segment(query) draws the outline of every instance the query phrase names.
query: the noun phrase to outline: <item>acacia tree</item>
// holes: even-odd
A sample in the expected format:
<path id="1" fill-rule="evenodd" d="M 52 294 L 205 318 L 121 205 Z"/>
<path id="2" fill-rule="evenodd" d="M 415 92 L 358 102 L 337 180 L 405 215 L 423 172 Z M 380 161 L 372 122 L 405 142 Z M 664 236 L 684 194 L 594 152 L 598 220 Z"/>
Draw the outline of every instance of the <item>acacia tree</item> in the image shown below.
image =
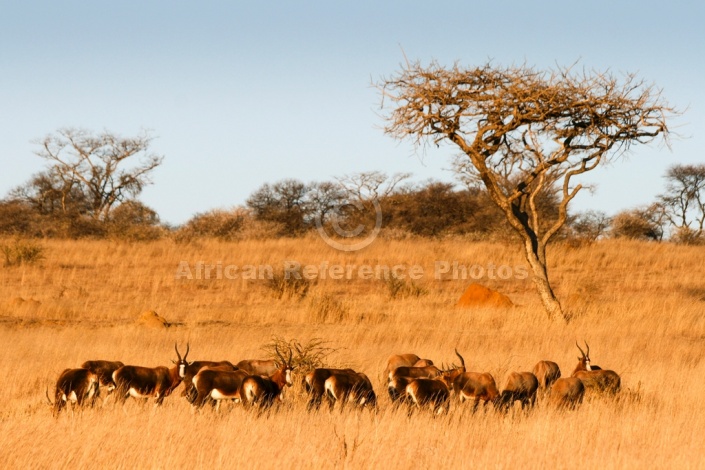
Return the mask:
<path id="1" fill-rule="evenodd" d="M 658 135 L 668 137 L 667 116 L 675 112 L 662 99 L 658 90 L 631 75 L 619 79 L 609 73 L 575 72 L 569 68 L 539 71 L 527 66 L 497 67 L 489 63 L 475 68 L 443 67 L 434 62 L 427 66 L 410 62 L 394 75 L 382 79 L 377 85 L 382 95 L 382 108 L 390 107 L 384 132 L 398 139 L 411 139 L 417 147 L 448 142 L 456 146 L 469 161 L 476 177 L 486 188 L 491 199 L 501 209 L 509 223 L 521 238 L 533 280 L 549 318 L 569 318 L 554 293 L 547 273 L 546 246 L 566 221 L 568 204 L 582 188 L 573 178 L 621 155 L 634 144 L 652 142 Z M 553 223 L 543 225 L 537 205 L 537 197 L 547 187 L 557 187 L 558 213 Z"/>
<path id="2" fill-rule="evenodd" d="M 88 201 L 90 216 L 97 220 L 107 220 L 115 204 L 136 196 L 141 192 L 144 186 L 151 183 L 150 176 L 151 171 L 163 162 L 163 157 L 148 152 L 152 138 L 147 132 L 132 138 L 123 138 L 106 131 L 98 134 L 83 129 L 65 128 L 57 131 L 55 135 L 50 135 L 37 142 L 41 147 L 35 154 L 49 162 L 49 173 L 62 182 L 62 187 L 72 189 L 79 187 Z M 140 161 L 129 168 L 127 161 L 133 162 L 136 156 Z"/>
<path id="3" fill-rule="evenodd" d="M 705 164 L 697 165 L 675 165 L 670 167 L 665 176 L 667 183 L 666 193 L 658 197 L 665 210 L 665 214 L 670 224 L 680 230 L 681 236 L 687 235 L 695 241 L 702 236 L 705 226 Z"/>

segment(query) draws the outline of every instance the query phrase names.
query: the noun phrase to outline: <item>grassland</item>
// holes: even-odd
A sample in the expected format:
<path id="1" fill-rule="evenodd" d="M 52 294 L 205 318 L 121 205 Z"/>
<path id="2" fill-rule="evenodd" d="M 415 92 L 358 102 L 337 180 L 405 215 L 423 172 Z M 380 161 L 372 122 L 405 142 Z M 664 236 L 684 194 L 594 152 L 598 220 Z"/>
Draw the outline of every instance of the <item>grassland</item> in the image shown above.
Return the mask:
<path id="1" fill-rule="evenodd" d="M 119 468 L 351 467 L 544 468 L 646 467 L 696 468 L 704 466 L 705 327 L 705 248 L 610 240 L 583 247 L 558 246 L 550 251 L 551 273 L 559 296 L 575 317 L 568 325 L 547 320 L 529 279 L 483 279 L 479 281 L 510 296 L 517 306 L 510 309 L 460 309 L 453 306 L 471 280 L 434 277 L 435 262 L 518 267 L 526 264 L 515 247 L 454 241 L 378 240 L 364 251 L 339 253 L 314 237 L 303 240 L 268 240 L 231 243 L 204 241 L 182 244 L 165 241 L 132 245 L 106 241 L 44 241 L 45 259 L 35 264 L 0 268 L 0 468 L 112 467 Z M 260 348 L 274 336 L 307 340 L 320 337 L 337 349 L 328 362 L 367 372 L 380 396 L 380 412 L 306 412 L 300 390 L 294 388 L 283 405 L 261 418 L 238 407 L 193 413 L 185 399 L 172 395 L 160 409 L 130 401 L 124 407 L 112 404 L 52 418 L 43 394 L 64 368 L 76 367 L 88 359 L 108 359 L 149 366 L 170 365 L 174 342 L 191 342 L 191 359 L 238 360 L 262 355 Z M 576 364 L 575 339 L 589 340 L 593 362 L 621 373 L 624 393 L 620 400 L 593 399 L 574 412 L 559 412 L 542 405 L 530 415 L 497 416 L 493 412 L 472 414 L 458 405 L 448 415 L 434 418 L 424 413 L 409 417 L 389 406 L 380 374 L 390 353 L 413 352 L 441 363 L 453 361 L 455 346 L 463 353 L 471 370 L 492 372 L 501 386 L 508 371 L 529 370 L 540 359 L 556 360 L 566 376 Z M 286 260 L 315 265 L 421 266 L 425 276 L 414 282 L 423 295 L 391 298 L 388 284 L 378 279 L 317 279 L 304 299 L 275 298 L 262 280 L 228 279 L 175 279 L 179 262 L 231 265 L 270 265 L 279 270 Z M 154 310 L 174 324 L 168 329 L 147 328 L 134 323 L 144 310 Z"/>

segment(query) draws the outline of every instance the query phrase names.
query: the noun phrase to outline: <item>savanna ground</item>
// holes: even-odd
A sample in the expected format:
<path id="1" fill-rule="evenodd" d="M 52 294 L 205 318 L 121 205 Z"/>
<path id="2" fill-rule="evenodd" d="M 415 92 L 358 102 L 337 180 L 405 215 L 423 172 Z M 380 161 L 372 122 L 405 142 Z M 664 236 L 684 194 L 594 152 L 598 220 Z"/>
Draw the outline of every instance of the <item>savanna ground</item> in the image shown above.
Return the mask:
<path id="1" fill-rule="evenodd" d="M 457 261 L 461 264 L 525 266 L 517 248 L 494 244 L 453 241 L 378 241 L 356 253 L 337 252 L 315 237 L 302 240 L 270 240 L 227 243 L 204 241 L 181 244 L 165 241 L 132 245 L 106 241 L 44 241 L 45 259 L 35 264 L 0 268 L 0 468 L 109 467 L 113 468 L 360 467 L 530 468 L 703 467 L 705 344 L 705 249 L 654 243 L 607 241 L 577 248 L 559 245 L 550 251 L 551 273 L 559 296 L 575 317 L 568 325 L 547 320 L 529 279 L 483 279 L 479 281 L 510 296 L 518 306 L 510 309 L 458 309 L 453 304 L 472 280 L 434 279 L 435 261 Z M 123 407 L 113 403 L 53 418 L 43 395 L 64 368 L 77 367 L 86 359 L 107 359 L 148 366 L 171 365 L 174 341 L 192 344 L 189 359 L 237 360 L 261 356 L 261 347 L 275 336 L 308 340 L 319 337 L 338 350 L 328 357 L 329 364 L 352 367 L 368 373 L 380 398 L 379 412 L 306 412 L 299 387 L 287 393 L 287 401 L 262 417 L 236 406 L 194 414 L 178 390 L 159 408 L 130 401 Z M 443 364 L 456 360 L 452 349 L 458 347 L 471 370 L 492 372 L 501 387 L 509 370 L 530 370 L 539 359 L 554 359 L 568 376 L 576 363 L 575 339 L 589 341 L 593 362 L 621 373 L 624 395 L 618 400 L 591 399 L 576 411 L 559 412 L 542 404 L 528 416 L 516 411 L 504 418 L 492 412 L 472 414 L 455 403 L 449 414 L 435 418 L 424 412 L 411 417 L 391 407 L 380 375 L 391 353 L 414 352 Z M 179 263 L 268 264 L 280 269 L 285 259 L 310 264 L 421 265 L 426 275 L 416 282 L 425 295 L 391 298 L 389 286 L 381 280 L 318 280 L 304 299 L 276 299 L 262 281 L 174 279 Z M 144 310 L 154 310 L 175 324 L 167 329 L 152 329 L 134 324 Z"/>

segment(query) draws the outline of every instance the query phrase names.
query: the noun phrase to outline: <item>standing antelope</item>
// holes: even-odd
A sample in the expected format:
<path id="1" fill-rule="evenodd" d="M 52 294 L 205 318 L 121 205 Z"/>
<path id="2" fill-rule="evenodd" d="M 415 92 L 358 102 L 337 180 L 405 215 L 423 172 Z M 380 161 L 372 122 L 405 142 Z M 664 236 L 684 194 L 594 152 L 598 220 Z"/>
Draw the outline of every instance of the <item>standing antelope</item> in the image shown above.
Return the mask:
<path id="1" fill-rule="evenodd" d="M 331 401 L 331 408 L 333 408 L 335 403 L 339 401 L 341 412 L 347 401 L 351 401 L 356 405 L 362 407 L 368 406 L 373 409 L 376 408 L 376 396 L 369 378 L 364 373 L 354 372 L 340 372 L 332 374 L 325 382 L 324 386 L 326 394 Z"/>
<path id="2" fill-rule="evenodd" d="M 402 401 L 407 398 L 406 388 L 411 381 L 418 378 L 431 379 L 441 376 L 442 371 L 434 365 L 428 366 L 402 366 L 398 367 L 389 373 L 388 391 L 390 399 L 394 402 L 401 400 Z"/>
<path id="3" fill-rule="evenodd" d="M 610 394 L 615 394 L 620 391 L 621 382 L 621 378 L 616 372 L 609 370 L 595 369 L 590 363 L 589 350 L 589 346 L 586 341 L 587 353 L 582 350 L 576 341 L 576 345 L 582 355 L 578 359 L 578 363 L 571 376 L 581 379 L 586 389 L 601 392 L 606 392 Z"/>
<path id="4" fill-rule="evenodd" d="M 561 377 L 561 372 L 557 363 L 550 361 L 541 360 L 533 367 L 533 373 L 536 377 L 538 379 L 539 387 L 544 390 L 548 390 L 557 379 Z"/>
<path id="5" fill-rule="evenodd" d="M 240 388 L 244 379 L 250 375 L 246 372 L 241 370 L 223 370 L 226 368 L 220 366 L 204 367 L 192 379 L 194 393 L 189 394 L 193 405 L 197 408 L 201 407 L 209 400 L 215 400 L 218 405 L 221 400 L 233 400 L 237 402 L 241 401 Z"/>
<path id="6" fill-rule="evenodd" d="M 194 390 L 193 379 L 199 371 L 206 367 L 213 369 L 228 371 L 233 371 L 238 368 L 228 361 L 194 361 L 192 362 L 187 362 L 184 367 L 180 367 L 179 374 L 181 376 L 184 386 L 181 395 L 182 397 L 187 396 L 185 397 L 194 396 Z M 188 342 L 187 345 L 187 351 L 184 357 L 184 363 L 189 350 Z"/>
<path id="7" fill-rule="evenodd" d="M 421 359 L 417 354 L 408 353 L 404 354 L 393 355 L 388 358 L 386 367 L 384 371 L 384 377 L 388 379 L 397 367 L 410 367 L 415 366 L 420 367 L 424 367 L 433 365 L 433 361 L 429 359 Z"/>
<path id="8" fill-rule="evenodd" d="M 325 383 L 328 378 L 335 374 L 342 373 L 348 373 L 352 374 L 356 373 L 354 370 L 350 369 L 316 368 L 304 376 L 304 388 L 309 395 L 309 399 L 307 407 L 309 410 L 314 409 L 319 409 L 324 396 L 326 396 Z"/>
<path id="9" fill-rule="evenodd" d="M 521 403 L 522 410 L 526 407 L 532 407 L 535 405 L 538 386 L 538 380 L 532 372 L 511 372 L 508 377 L 506 384 L 497 401 L 497 406 L 499 410 L 507 412 L 517 399 Z"/>
<path id="10" fill-rule="evenodd" d="M 551 387 L 550 392 L 550 402 L 560 409 L 565 408 L 573 409 L 582 403 L 585 391 L 584 383 L 579 378 L 571 377 L 567 378 L 560 378 L 555 381 Z"/>
<path id="11" fill-rule="evenodd" d="M 277 398 L 283 400 L 282 394 L 284 387 L 292 385 L 291 373 L 294 368 L 291 364 L 293 354 L 290 350 L 288 360 L 284 360 L 279 351 L 275 349 L 277 355 L 281 360 L 281 368 L 268 378 L 258 375 L 250 375 L 244 378 L 240 387 L 240 396 L 243 404 L 252 405 L 256 405 L 261 408 L 267 408 L 271 406 Z"/>
<path id="12" fill-rule="evenodd" d="M 183 359 L 179 353 L 176 343 L 175 348 L 178 360 L 174 362 L 175 366 L 170 369 L 166 367 L 162 366 L 154 368 L 127 365 L 120 368 L 113 373 L 113 379 L 117 388 L 118 398 L 123 404 L 129 396 L 136 398 L 147 398 L 154 397 L 156 405 L 161 405 L 165 397 L 169 396 L 172 392 L 181 382 L 180 371 L 184 370 L 187 364 L 185 355 Z"/>
<path id="13" fill-rule="evenodd" d="M 281 365 L 277 360 L 271 360 L 251 359 L 249 360 L 242 360 L 235 365 L 236 369 L 244 371 L 250 375 L 258 375 L 268 377 L 274 374 L 280 369 Z"/>
<path id="14" fill-rule="evenodd" d="M 405 391 L 408 402 L 415 404 L 417 408 L 421 409 L 425 406 L 430 405 L 431 409 L 434 413 L 439 413 L 448 408 L 448 404 L 450 397 L 450 392 L 448 387 L 442 379 L 417 378 L 410 381 L 406 387 Z"/>
<path id="15" fill-rule="evenodd" d="M 46 392 L 47 399 L 53 407 L 53 413 L 56 417 L 69 401 L 80 407 L 87 402 L 92 406 L 99 395 L 99 381 L 97 375 L 85 368 L 78 368 L 76 369 L 67 369 L 62 372 L 57 380 L 54 394 L 55 398 L 53 404 L 49 398 L 48 389 Z"/>
<path id="16" fill-rule="evenodd" d="M 464 359 L 455 349 L 455 353 L 459 358 L 461 362 L 461 366 L 451 370 L 443 372 L 442 379 L 449 389 L 453 391 L 461 403 L 467 400 L 473 400 L 473 412 L 477 409 L 480 402 L 484 402 L 485 405 L 489 402 L 495 403 L 499 396 L 499 392 L 494 379 L 491 374 L 487 373 L 467 372 Z"/>
<path id="17" fill-rule="evenodd" d="M 125 365 L 119 361 L 94 360 L 84 362 L 80 367 L 90 371 L 97 376 L 101 387 L 105 387 L 108 394 L 112 392 L 115 388 L 115 383 L 112 378 L 113 372 Z"/>

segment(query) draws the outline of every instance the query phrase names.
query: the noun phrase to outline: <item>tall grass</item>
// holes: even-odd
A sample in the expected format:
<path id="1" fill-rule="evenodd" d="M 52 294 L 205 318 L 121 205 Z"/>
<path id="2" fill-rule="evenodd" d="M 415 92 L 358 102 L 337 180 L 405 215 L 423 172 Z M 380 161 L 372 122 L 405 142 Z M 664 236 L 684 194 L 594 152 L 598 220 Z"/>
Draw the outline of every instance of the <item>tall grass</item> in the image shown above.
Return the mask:
<path id="1" fill-rule="evenodd" d="M 116 467 L 120 468 L 293 467 L 447 466 L 456 468 L 525 466 L 530 467 L 698 467 L 705 451 L 700 437 L 705 430 L 704 398 L 705 307 L 704 248 L 638 242 L 606 241 L 580 247 L 556 246 L 550 252 L 550 274 L 559 296 L 575 317 L 568 325 L 548 321 L 529 279 L 484 278 L 478 281 L 508 295 L 517 306 L 510 309 L 457 309 L 454 304 L 473 279 L 453 279 L 452 273 L 434 276 L 438 260 L 468 265 L 524 266 L 520 251 L 503 245 L 454 241 L 378 241 L 358 253 L 337 252 L 315 238 L 300 240 L 153 242 L 134 245 L 109 241 L 46 241 L 42 264 L 0 267 L 0 377 L 0 467 L 9 468 Z M 193 413 L 178 391 L 159 409 L 129 400 L 123 408 L 112 403 L 52 418 L 44 394 L 64 368 L 77 367 L 87 359 L 108 359 L 148 366 L 171 365 L 174 341 L 191 343 L 190 359 L 237 360 L 262 356 L 274 337 L 299 340 L 302 344 L 321 340 L 336 351 L 325 358 L 329 365 L 351 367 L 368 373 L 381 400 L 379 413 L 344 411 L 307 413 L 299 384 L 287 394 L 287 402 L 261 417 L 235 406 Z M 588 340 L 593 362 L 621 373 L 624 392 L 621 400 L 592 399 L 576 412 L 558 412 L 543 406 L 527 415 L 516 412 L 504 418 L 491 412 L 473 414 L 457 404 L 448 415 L 434 418 L 423 412 L 411 416 L 390 406 L 380 374 L 390 353 L 414 352 L 439 362 L 452 363 L 456 346 L 471 369 L 493 373 L 501 388 L 507 372 L 530 370 L 539 359 L 558 361 L 565 376 L 576 366 L 575 340 Z M 270 265 L 280 273 L 290 262 L 317 267 L 318 274 L 306 296 L 274 296 L 264 280 L 217 274 L 217 267 Z M 405 274 L 412 265 L 422 266 L 423 276 L 412 281 L 427 294 L 390 298 L 388 278 L 359 278 L 359 266 L 405 266 Z M 164 330 L 142 328 L 135 323 L 144 310 L 154 310 L 176 326 Z M 330 277 L 332 265 L 345 266 L 353 275 L 337 279 Z M 209 280 L 197 274 L 197 262 L 213 266 Z M 188 264 L 192 276 L 177 276 L 181 261 Z"/>

